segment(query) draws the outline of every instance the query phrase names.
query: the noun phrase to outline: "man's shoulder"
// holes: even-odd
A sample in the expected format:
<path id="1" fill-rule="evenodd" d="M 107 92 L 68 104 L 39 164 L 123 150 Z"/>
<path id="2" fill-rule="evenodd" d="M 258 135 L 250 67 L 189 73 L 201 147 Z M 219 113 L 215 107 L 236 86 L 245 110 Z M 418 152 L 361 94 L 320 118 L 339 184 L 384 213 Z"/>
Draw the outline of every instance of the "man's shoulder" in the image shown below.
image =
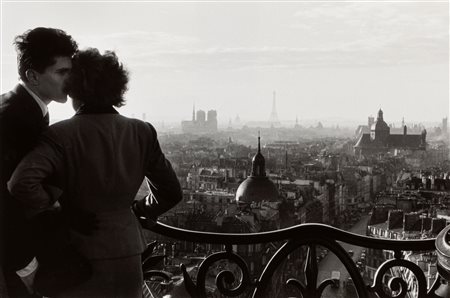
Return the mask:
<path id="1" fill-rule="evenodd" d="M 0 115 L 7 114 L 11 116 L 17 116 L 14 114 L 21 114 L 26 110 L 29 112 L 30 109 L 36 110 L 36 112 L 40 112 L 36 108 L 37 106 L 33 100 L 30 94 L 26 91 L 24 87 L 19 84 L 8 92 L 1 95 L 0 98 Z M 27 116 L 30 117 L 29 113 Z"/>
<path id="2" fill-rule="evenodd" d="M 9 109 L 14 106 L 17 101 L 18 96 L 16 91 L 14 89 L 6 93 L 0 95 L 0 112 Z"/>
<path id="3" fill-rule="evenodd" d="M 9 91 L 5 93 L 1 94 L 1 97 L 2 101 L 4 100 L 11 101 L 9 100 L 14 100 L 22 98 L 25 96 L 30 96 L 23 86 L 22 86 L 19 84 L 17 84 L 14 88 Z"/>
<path id="4" fill-rule="evenodd" d="M 15 95 L 13 94 L 15 94 L 13 90 L 11 90 L 7 92 L 0 95 L 1 102 L 8 100 L 11 100 L 9 99 Z"/>

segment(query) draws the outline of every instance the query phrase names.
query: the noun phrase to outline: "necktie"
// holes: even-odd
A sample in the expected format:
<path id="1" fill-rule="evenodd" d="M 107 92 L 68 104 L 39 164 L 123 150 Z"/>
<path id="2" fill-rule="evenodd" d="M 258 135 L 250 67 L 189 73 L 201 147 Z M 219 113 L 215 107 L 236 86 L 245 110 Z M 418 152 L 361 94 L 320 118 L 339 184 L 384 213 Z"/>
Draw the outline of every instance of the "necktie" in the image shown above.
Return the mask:
<path id="1" fill-rule="evenodd" d="M 47 127 L 49 124 L 49 113 L 47 112 L 44 117 L 44 122 Z"/>

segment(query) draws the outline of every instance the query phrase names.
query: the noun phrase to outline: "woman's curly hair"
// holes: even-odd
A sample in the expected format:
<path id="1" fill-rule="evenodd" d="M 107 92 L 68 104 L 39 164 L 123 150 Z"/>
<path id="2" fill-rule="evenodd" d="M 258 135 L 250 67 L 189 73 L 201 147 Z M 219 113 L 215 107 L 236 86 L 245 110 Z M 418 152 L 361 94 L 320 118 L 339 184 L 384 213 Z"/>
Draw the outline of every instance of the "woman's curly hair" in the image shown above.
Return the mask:
<path id="1" fill-rule="evenodd" d="M 96 48 L 87 48 L 89 49 L 79 51 L 73 59 L 72 73 L 69 82 L 69 96 L 89 106 L 102 107 L 113 106 L 120 107 L 125 105 L 124 94 L 127 90 L 127 84 L 129 80 L 128 75 L 128 71 L 124 68 L 123 64 L 119 62 L 117 55 L 112 51 L 107 51 L 102 55 Z"/>

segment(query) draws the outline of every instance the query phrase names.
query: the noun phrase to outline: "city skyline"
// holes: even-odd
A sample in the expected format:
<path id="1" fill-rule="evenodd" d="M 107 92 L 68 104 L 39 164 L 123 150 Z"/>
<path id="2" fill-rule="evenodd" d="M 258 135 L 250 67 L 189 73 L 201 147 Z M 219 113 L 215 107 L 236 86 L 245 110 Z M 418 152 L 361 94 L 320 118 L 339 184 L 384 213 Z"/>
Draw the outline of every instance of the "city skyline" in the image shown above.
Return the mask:
<path id="1" fill-rule="evenodd" d="M 10 90 L 17 82 L 16 59 L 12 43 L 13 37 L 36 25 L 63 28 L 78 41 L 81 48 L 92 46 L 104 50 L 115 50 L 131 74 L 126 106 L 118 110 L 125 115 L 139 117 L 144 113 L 149 122 L 177 122 L 190 119 L 193 102 L 201 110 L 218 110 L 218 123 L 224 124 L 238 115 L 244 121 L 267 121 L 271 114 L 273 90 L 277 95 L 277 111 L 280 122 L 310 121 L 335 119 L 334 124 L 349 122 L 362 124 L 382 107 L 389 122 L 399 123 L 404 116 L 406 123 L 438 122 L 449 114 L 448 1 L 432 2 L 417 1 L 399 2 L 289 2 L 276 3 L 258 2 L 159 2 L 132 3 L 68 2 L 64 3 L 30 1 L 26 2 L 2 2 L 2 93 Z M 52 119 L 65 119 L 73 114 L 70 104 L 62 105 L 53 102 L 50 107 Z"/>

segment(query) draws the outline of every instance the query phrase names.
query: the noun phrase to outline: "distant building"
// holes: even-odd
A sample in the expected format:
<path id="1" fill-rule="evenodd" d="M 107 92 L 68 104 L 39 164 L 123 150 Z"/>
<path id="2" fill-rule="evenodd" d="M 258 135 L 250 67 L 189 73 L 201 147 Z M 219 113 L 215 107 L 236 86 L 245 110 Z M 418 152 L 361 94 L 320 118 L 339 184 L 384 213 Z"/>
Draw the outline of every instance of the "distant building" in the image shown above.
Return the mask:
<path id="1" fill-rule="evenodd" d="M 425 128 L 420 134 L 408 134 L 406 124 L 403 128 L 403 134 L 391 134 L 390 128 L 383 119 L 383 113 L 380 108 L 376 122 L 371 125 L 370 129 L 370 133 L 362 132 L 354 148 L 357 155 L 362 156 L 381 154 L 386 153 L 392 150 L 396 151 L 405 150 L 411 151 L 426 150 L 426 132 Z"/>
<path id="2" fill-rule="evenodd" d="M 214 133 L 217 132 L 218 128 L 217 115 L 217 111 L 213 110 L 209 110 L 206 115 L 204 110 L 199 110 L 195 113 L 195 107 L 194 105 L 192 116 L 192 120 L 188 121 L 181 121 L 181 125 L 183 133 L 200 134 Z"/>
<path id="3" fill-rule="evenodd" d="M 442 138 L 445 143 L 447 143 L 447 144 L 450 149 L 450 134 L 448 128 L 448 118 L 446 117 L 442 119 L 442 130 L 441 128 L 442 134 Z M 448 154 L 447 154 L 446 158 L 450 158 L 450 155 Z"/>
<path id="4" fill-rule="evenodd" d="M 442 132 L 447 138 L 448 136 L 448 118 L 446 117 L 442 119 Z"/>
<path id="5" fill-rule="evenodd" d="M 280 120 L 279 122 L 276 106 L 276 93 L 274 90 L 273 95 L 273 100 L 271 113 L 269 118 L 269 122 L 271 125 L 271 127 L 276 127 L 280 126 Z"/>

